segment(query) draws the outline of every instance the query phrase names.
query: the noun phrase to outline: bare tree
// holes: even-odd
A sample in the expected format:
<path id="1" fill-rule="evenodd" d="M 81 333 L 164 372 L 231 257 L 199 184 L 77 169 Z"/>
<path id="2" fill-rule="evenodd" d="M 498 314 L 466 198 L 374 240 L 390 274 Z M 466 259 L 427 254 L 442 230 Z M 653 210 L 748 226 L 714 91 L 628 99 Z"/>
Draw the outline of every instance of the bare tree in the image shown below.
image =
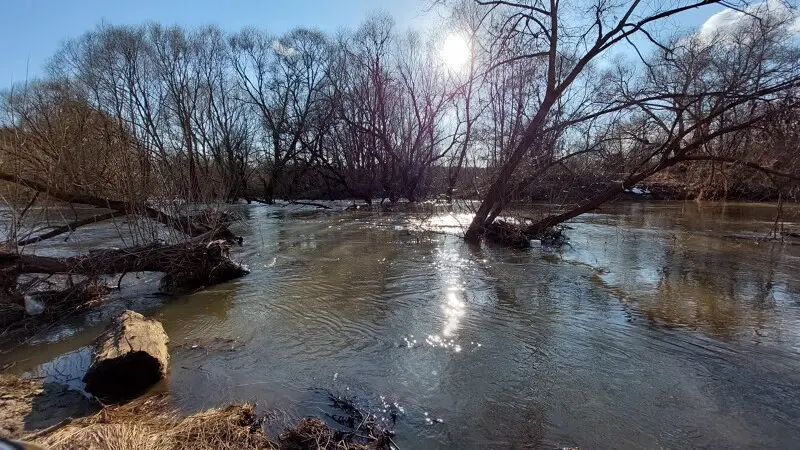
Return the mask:
<path id="1" fill-rule="evenodd" d="M 512 144 L 512 150 L 485 196 L 481 205 L 465 234 L 465 240 L 478 243 L 495 212 L 503 208 L 509 181 L 527 153 L 547 130 L 551 113 L 563 97 L 580 78 L 591 62 L 617 44 L 629 42 L 637 35 L 649 40 L 656 46 L 664 46 L 652 36 L 651 27 L 668 18 L 689 10 L 722 2 L 711 0 L 680 2 L 655 7 L 636 1 L 629 4 L 611 4 L 603 1 L 566 3 L 556 0 L 521 3 L 498 0 L 476 0 L 479 4 L 491 10 L 496 17 L 493 22 L 495 41 L 500 48 L 521 49 L 494 64 L 500 66 L 509 62 L 524 59 L 539 60 L 545 69 L 545 82 L 537 98 L 535 113 L 526 123 L 519 140 Z"/>
<path id="2" fill-rule="evenodd" d="M 785 30 L 786 22 L 772 23 L 756 20 L 748 28 L 740 28 L 736 34 L 722 33 L 710 38 L 702 36 L 684 36 L 677 38 L 648 63 L 648 70 L 638 83 L 627 84 L 627 78 L 619 78 L 620 89 L 627 104 L 625 119 L 614 125 L 618 151 L 627 170 L 622 179 L 601 193 L 578 204 L 568 211 L 548 217 L 528 227 L 527 233 L 537 234 L 554 225 L 592 210 L 642 181 L 679 163 L 721 163 L 759 172 L 773 178 L 800 181 L 795 170 L 783 171 L 761 164 L 754 156 L 754 144 L 750 137 L 755 130 L 776 123 L 783 114 L 797 107 L 796 89 L 800 80 L 800 66 L 797 62 L 798 50 Z"/>
<path id="3" fill-rule="evenodd" d="M 265 200 L 270 203 L 274 201 L 275 191 L 289 164 L 295 161 L 303 151 L 302 142 L 311 129 L 311 118 L 318 114 L 324 103 L 323 87 L 325 80 L 328 51 L 326 38 L 319 32 L 302 29 L 295 30 L 278 39 L 254 29 L 247 29 L 230 38 L 233 54 L 232 63 L 248 102 L 257 112 L 264 131 L 265 143 L 270 149 L 266 162 L 271 167 L 268 176 L 262 175 Z"/>

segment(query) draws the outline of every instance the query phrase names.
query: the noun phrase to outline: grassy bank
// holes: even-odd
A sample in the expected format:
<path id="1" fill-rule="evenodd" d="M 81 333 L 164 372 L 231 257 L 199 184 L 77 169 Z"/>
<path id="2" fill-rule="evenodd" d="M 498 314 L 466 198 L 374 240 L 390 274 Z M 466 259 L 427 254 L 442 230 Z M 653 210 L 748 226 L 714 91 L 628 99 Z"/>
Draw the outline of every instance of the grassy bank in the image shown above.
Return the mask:
<path id="1" fill-rule="evenodd" d="M 63 390 L 55 392 L 37 380 L 25 380 L 8 376 L 0 376 L 0 435 L 36 444 L 48 450 L 71 449 L 89 450 L 188 449 L 210 450 L 245 449 L 270 449 L 291 450 L 314 449 L 389 449 L 391 440 L 387 431 L 366 422 L 357 433 L 331 429 L 322 419 L 310 417 L 301 419 L 295 426 L 286 429 L 277 436 L 267 436 L 263 430 L 264 417 L 258 415 L 252 403 L 240 403 L 206 410 L 184 417 L 173 407 L 169 395 L 158 395 L 141 398 L 124 405 L 98 407 L 84 417 L 63 418 L 49 426 L 37 429 L 46 423 L 33 417 L 44 403 L 51 414 L 61 405 L 72 405 L 89 400 L 74 399 L 76 392 Z"/>

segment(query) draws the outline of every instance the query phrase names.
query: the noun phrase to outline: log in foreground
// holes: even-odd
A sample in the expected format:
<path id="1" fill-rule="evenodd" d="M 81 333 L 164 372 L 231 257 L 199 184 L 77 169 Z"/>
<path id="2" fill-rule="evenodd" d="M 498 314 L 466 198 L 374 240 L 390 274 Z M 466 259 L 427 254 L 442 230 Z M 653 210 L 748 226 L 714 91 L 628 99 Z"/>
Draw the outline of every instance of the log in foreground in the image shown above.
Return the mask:
<path id="1" fill-rule="evenodd" d="M 97 340 L 91 366 L 84 377 L 86 391 L 106 403 L 115 403 L 135 398 L 166 376 L 169 367 L 168 338 L 160 322 L 148 319 L 138 313 L 128 310 L 114 320 L 107 329 Z"/>

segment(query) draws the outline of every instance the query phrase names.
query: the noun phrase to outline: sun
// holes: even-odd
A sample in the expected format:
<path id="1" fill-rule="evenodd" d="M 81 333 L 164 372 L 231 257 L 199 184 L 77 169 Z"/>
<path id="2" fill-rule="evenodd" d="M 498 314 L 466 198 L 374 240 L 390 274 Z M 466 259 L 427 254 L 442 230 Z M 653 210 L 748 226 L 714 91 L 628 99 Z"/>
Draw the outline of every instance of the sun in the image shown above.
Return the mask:
<path id="1" fill-rule="evenodd" d="M 461 70 L 471 57 L 471 52 L 468 42 L 461 36 L 457 34 L 449 34 L 445 39 L 441 51 L 441 57 L 446 66 L 452 70 Z"/>

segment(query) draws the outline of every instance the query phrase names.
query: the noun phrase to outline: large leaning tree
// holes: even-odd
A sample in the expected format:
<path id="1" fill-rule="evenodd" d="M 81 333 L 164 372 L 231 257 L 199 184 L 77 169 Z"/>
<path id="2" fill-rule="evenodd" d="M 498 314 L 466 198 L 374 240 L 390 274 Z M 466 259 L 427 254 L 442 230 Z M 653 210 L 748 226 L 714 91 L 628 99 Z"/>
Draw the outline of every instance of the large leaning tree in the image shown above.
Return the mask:
<path id="1" fill-rule="evenodd" d="M 488 46 L 501 49 L 488 71 L 524 60 L 539 66 L 545 76 L 524 93 L 536 104 L 517 138 L 508 144 L 507 154 L 465 234 L 466 241 L 477 243 L 499 225 L 495 220 L 520 189 L 544 177 L 549 170 L 572 158 L 601 158 L 613 148 L 624 176 L 613 187 L 577 202 L 565 211 L 528 225 L 521 231 L 529 237 L 538 235 L 546 229 L 594 209 L 645 179 L 683 162 L 733 164 L 785 180 L 797 180 L 796 164 L 791 167 L 771 166 L 749 158 L 756 133 L 795 107 L 800 73 L 797 44 L 791 29 L 797 17 L 790 8 L 709 0 L 660 2 L 608 2 L 604 0 L 535 0 L 531 1 L 475 0 L 486 9 Z M 662 39 L 659 27 L 669 19 L 694 9 L 719 5 L 739 11 L 734 29 L 677 34 Z M 637 66 L 614 64 L 609 55 L 611 49 L 625 46 L 636 56 Z M 520 167 L 525 167 L 525 177 L 514 176 Z"/>

